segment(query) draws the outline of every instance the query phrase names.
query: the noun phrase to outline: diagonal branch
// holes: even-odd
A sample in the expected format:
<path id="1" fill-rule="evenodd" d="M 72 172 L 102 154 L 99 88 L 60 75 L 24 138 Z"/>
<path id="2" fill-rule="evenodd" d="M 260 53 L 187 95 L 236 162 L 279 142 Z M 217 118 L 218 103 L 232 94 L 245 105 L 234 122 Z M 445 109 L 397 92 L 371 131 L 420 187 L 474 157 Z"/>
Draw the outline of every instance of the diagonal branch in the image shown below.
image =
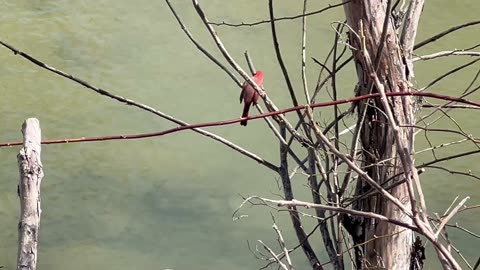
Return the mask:
<path id="1" fill-rule="evenodd" d="M 236 78 L 236 76 L 231 72 L 221 63 L 195 40 L 190 32 L 183 22 L 182 22 L 180 18 L 173 7 L 170 2 L 170 0 L 166 0 L 166 2 L 178 23 L 191 42 L 206 56 L 229 75 L 235 82 L 240 88 L 242 86 L 242 82 Z"/>
<path id="2" fill-rule="evenodd" d="M 380 193 L 383 196 L 394 203 L 398 208 L 408 216 L 411 217 L 411 211 L 405 207 L 403 203 L 396 198 L 385 190 L 384 188 L 368 175 L 368 173 L 359 168 L 351 159 L 351 157 L 346 156 L 337 149 L 330 143 L 328 139 L 321 131 L 317 125 L 313 120 L 313 117 L 311 109 L 307 109 L 307 115 L 312 122 L 317 139 L 323 143 L 327 149 L 329 149 L 331 152 L 342 160 L 354 171 L 364 180 Z"/>
<path id="3" fill-rule="evenodd" d="M 466 201 L 471 197 L 467 196 L 453 209 L 452 210 L 445 218 L 443 218 L 440 224 L 437 229 L 437 232 L 434 234 L 436 238 L 440 234 L 443 228 L 448 222 L 459 210 L 466 202 Z"/>
<path id="4" fill-rule="evenodd" d="M 301 207 L 313 209 L 317 208 L 334 212 L 349 214 L 355 216 L 371 218 L 379 220 L 388 222 L 417 232 L 420 230 L 416 226 L 394 219 L 389 218 L 383 215 L 371 212 L 367 212 L 350 209 L 342 207 L 333 206 L 318 204 L 303 201 L 295 200 L 274 200 L 268 199 L 261 197 L 253 196 L 246 199 L 247 200 L 257 199 L 263 201 L 267 203 L 271 203 L 275 204 L 280 207 L 292 208 L 293 207 Z"/>
<path id="5" fill-rule="evenodd" d="M 272 36 L 273 44 L 277 60 L 280 67 L 286 83 L 292 102 L 294 106 L 298 106 L 298 102 L 289 76 L 287 68 L 283 60 L 277 35 L 276 27 L 274 19 L 274 13 L 273 0 L 269 0 L 269 13 L 271 21 L 270 25 L 271 27 Z M 301 119 L 303 118 L 299 112 L 299 118 Z M 305 28 L 305 23 L 304 26 Z"/>
<path id="6" fill-rule="evenodd" d="M 162 112 L 157 110 L 154 108 L 149 106 L 121 96 L 120 95 L 116 95 L 110 92 L 95 86 L 79 78 L 50 66 L 28 54 L 19 50 L 8 44 L 0 40 L 0 44 L 9 49 L 16 55 L 18 55 L 28 60 L 38 66 L 63 77 L 73 81 L 99 94 L 110 98 L 125 104 L 133 106 L 156 115 L 184 127 L 189 125 L 188 123 Z M 239 146 L 220 136 L 199 128 L 193 128 L 192 130 L 207 137 L 219 142 L 232 149 L 247 156 L 248 157 L 268 167 L 269 169 L 276 170 L 277 167 L 269 162 L 265 163 L 265 160 Z"/>
<path id="7" fill-rule="evenodd" d="M 478 21 L 474 21 L 466 23 L 461 25 L 455 26 L 434 36 L 423 41 L 415 45 L 413 49 L 416 50 L 424 46 L 441 38 L 447 35 L 463 28 L 480 24 L 480 20 Z"/>
<path id="8" fill-rule="evenodd" d="M 224 45 L 218 36 L 215 30 L 209 21 L 199 3 L 198 0 L 192 0 L 192 3 L 197 13 L 203 22 L 209 32 L 215 43 L 217 47 L 230 65 L 249 83 L 250 83 L 264 101 L 266 105 L 270 111 L 278 111 L 278 109 L 272 101 L 268 97 L 264 91 L 260 88 L 236 62 L 226 49 Z M 295 130 L 286 118 L 282 115 L 277 115 L 279 121 L 284 122 L 286 126 L 289 131 L 300 143 L 308 145 L 309 143 L 300 133 Z"/>

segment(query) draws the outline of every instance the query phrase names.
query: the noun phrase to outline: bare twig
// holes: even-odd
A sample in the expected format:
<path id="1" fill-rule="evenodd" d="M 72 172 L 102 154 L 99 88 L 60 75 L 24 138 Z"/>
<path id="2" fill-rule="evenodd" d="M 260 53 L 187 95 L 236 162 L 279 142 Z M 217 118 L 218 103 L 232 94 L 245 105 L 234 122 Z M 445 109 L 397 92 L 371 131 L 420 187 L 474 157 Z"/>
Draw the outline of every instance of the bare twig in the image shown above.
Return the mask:
<path id="1" fill-rule="evenodd" d="M 430 165 L 454 159 L 471 155 L 480 153 L 480 150 L 477 149 L 477 150 L 470 151 L 448 156 L 441 158 L 436 159 L 428 162 L 426 162 L 421 165 L 417 166 L 417 168 L 422 168 L 430 166 Z"/>
<path id="2" fill-rule="evenodd" d="M 475 270 L 477 270 L 477 269 L 480 265 L 480 256 L 475 264 L 476 265 L 472 268 Z"/>
<path id="3" fill-rule="evenodd" d="M 443 51 L 427 55 L 417 56 L 418 57 L 413 57 L 413 62 L 415 62 L 421 60 L 426 61 L 424 60 L 429 60 L 442 57 L 451 56 L 480 56 L 480 52 L 474 52 L 464 51 L 455 50 L 451 51 Z"/>
<path id="4" fill-rule="evenodd" d="M 204 24 L 209 32 L 217 47 L 230 65 L 249 83 L 250 83 L 264 101 L 266 105 L 270 111 L 277 111 L 278 109 L 272 101 L 268 97 L 264 91 L 258 86 L 236 62 L 231 56 L 220 39 L 212 25 L 210 23 L 199 3 L 198 0 L 192 0 L 192 3 L 197 13 L 202 20 Z M 278 121 L 284 122 L 286 126 L 289 131 L 300 143 L 308 145 L 308 141 L 292 127 L 288 120 L 282 115 L 278 115 Z"/>
<path id="5" fill-rule="evenodd" d="M 307 103 L 311 102 L 310 101 L 310 95 L 308 89 L 307 79 L 306 72 L 306 42 L 307 22 L 307 18 L 305 15 L 302 20 L 302 48 L 301 53 L 302 57 L 301 68 L 302 80 L 304 92 Z M 306 13 L 307 7 L 307 0 L 304 0 L 303 9 L 303 15 L 307 14 Z"/>
<path id="6" fill-rule="evenodd" d="M 280 267 L 285 270 L 290 270 L 287 267 L 281 260 L 274 251 L 263 242 L 261 240 L 257 240 L 264 248 L 267 252 L 269 252 L 271 256 L 272 256 L 279 266 Z"/>
<path id="7" fill-rule="evenodd" d="M 446 226 L 450 227 L 455 228 L 468 234 L 476 238 L 479 238 L 480 240 L 480 235 L 469 230 L 459 225 L 457 224 L 459 223 L 455 223 L 455 225 L 446 224 L 445 226 Z M 458 212 L 460 212 L 459 210 Z"/>
<path id="8" fill-rule="evenodd" d="M 326 7 L 315 11 L 298 15 L 293 16 L 289 16 L 278 18 L 276 18 L 272 20 L 264 20 L 256 22 L 248 23 L 239 23 L 217 22 L 210 22 L 208 23 L 214 25 L 219 26 L 230 26 L 234 27 L 253 26 L 263 24 L 270 23 L 273 21 L 292 20 L 302 18 L 313 15 L 318 14 L 333 8 L 339 7 L 351 1 L 346 1 L 341 3 L 332 5 L 330 4 Z"/>
<path id="9" fill-rule="evenodd" d="M 418 90 L 419 91 L 424 91 L 429 88 L 431 87 L 443 79 L 464 69 L 480 61 L 480 57 L 476 59 L 471 61 L 467 63 L 457 67 L 447 72 L 436 78 L 426 86 Z"/>
<path id="10" fill-rule="evenodd" d="M 272 214 L 273 225 L 272 226 L 276 233 L 278 237 L 278 241 L 280 246 L 282 249 L 287 262 L 287 268 L 288 270 L 292 270 L 294 269 L 293 266 L 291 259 L 289 255 L 289 252 L 287 248 L 281 232 L 277 225 L 276 224 L 274 218 Z"/>
<path id="11" fill-rule="evenodd" d="M 468 196 L 464 198 L 445 218 L 443 218 L 440 224 L 437 229 L 437 232 L 434 233 L 435 237 L 439 237 L 438 236 L 441 232 L 443 228 L 448 222 L 458 211 L 466 202 L 470 197 Z"/>
<path id="12" fill-rule="evenodd" d="M 311 110 L 307 110 L 307 115 L 313 123 L 314 130 L 318 140 L 322 142 L 325 146 L 328 149 L 334 154 L 342 160 L 354 171 L 363 179 L 374 188 L 379 191 L 381 195 L 391 201 L 403 212 L 407 215 L 411 217 L 411 212 L 396 198 L 386 191 L 373 179 L 368 175 L 368 173 L 359 168 L 354 162 L 350 160 L 352 157 L 348 157 L 335 148 L 323 134 L 318 127 L 313 121 L 313 116 Z"/>
<path id="13" fill-rule="evenodd" d="M 236 78 L 236 76 L 231 72 L 218 60 L 197 42 L 183 22 L 182 22 L 180 18 L 173 7 L 170 2 L 170 0 L 165 0 L 171 11 L 172 12 L 181 28 L 187 36 L 192 43 L 208 58 L 229 75 L 236 83 L 240 88 L 242 86 L 242 82 Z"/>
<path id="14" fill-rule="evenodd" d="M 298 103 L 294 89 L 292 84 L 290 78 L 288 71 L 283 59 L 280 46 L 277 35 L 276 26 L 274 19 L 274 11 L 273 0 L 269 0 L 268 4 L 269 8 L 269 15 L 271 20 L 270 25 L 271 27 L 272 39 L 275 52 L 278 63 L 282 71 L 282 73 L 290 95 L 290 97 L 294 106 L 298 106 Z M 303 127 L 308 140 L 311 141 L 311 138 L 307 125 L 304 120 L 304 117 L 300 111 L 296 111 L 299 120 Z M 292 135 L 296 135 L 292 133 Z M 298 141 L 301 142 L 303 141 Z"/>
<path id="15" fill-rule="evenodd" d="M 449 105 L 431 104 L 424 104 L 423 103 L 422 108 L 436 108 L 440 107 L 448 109 L 472 109 L 476 110 L 480 109 L 480 108 L 474 106 L 462 105 Z"/>
<path id="16" fill-rule="evenodd" d="M 95 86 L 81 79 L 62 71 L 50 66 L 28 54 L 17 49 L 1 41 L 0 44 L 9 49 L 16 55 L 19 55 L 38 66 L 82 85 L 87 88 L 101 95 L 106 96 L 117 101 L 133 106 L 156 115 L 177 124 L 181 126 L 188 126 L 188 123 L 155 109 L 147 105 L 135 101 L 112 93 Z M 245 155 L 250 158 L 255 160 L 260 163 L 266 165 L 266 163 L 262 162 L 263 159 L 252 153 L 216 134 L 197 128 L 193 128 L 192 130 L 207 137 L 219 142 L 236 151 Z M 87 141 L 89 140 L 74 139 L 70 142 L 77 141 Z M 51 143 L 64 143 L 66 140 L 61 140 Z M 277 166 L 266 166 L 273 170 Z M 107 138 L 110 139 L 121 139 L 119 138 Z M 96 139 L 92 139 L 88 141 L 93 141 Z"/>
<path id="17" fill-rule="evenodd" d="M 302 249 L 308 260 L 313 269 L 324 270 L 310 242 L 302 224 L 302 222 L 296 210 L 295 205 L 289 209 L 295 211 L 289 211 L 289 212 L 293 227 L 295 231 L 298 240 L 301 244 Z M 288 173 L 288 159 L 287 152 L 288 146 L 284 145 L 280 145 L 280 163 L 279 174 L 281 179 L 285 197 L 288 201 L 294 199 L 293 191 L 291 183 L 291 179 Z M 286 135 L 286 129 L 285 124 L 280 124 L 280 131 L 283 137 L 287 136 Z"/>
<path id="18" fill-rule="evenodd" d="M 376 213 L 360 211 L 346 208 L 319 204 L 296 200 L 273 200 L 261 197 L 255 196 L 251 196 L 245 200 L 257 199 L 267 203 L 275 204 L 280 207 L 284 207 L 289 208 L 293 207 L 318 208 L 325 210 L 341 213 L 349 214 L 355 216 L 371 218 L 391 223 L 414 231 L 418 232 L 418 228 L 408 223 L 393 219 L 387 217 Z"/>
<path id="19" fill-rule="evenodd" d="M 420 150 L 415 152 L 415 155 L 428 151 L 429 151 L 442 148 L 445 147 L 462 143 L 468 141 L 467 139 L 461 139 L 461 140 L 445 143 L 444 143 L 427 148 Z"/>
<path id="20" fill-rule="evenodd" d="M 378 236 L 374 235 L 374 237 L 363 242 L 352 246 L 350 247 L 346 250 L 341 253 L 344 254 L 349 252 L 357 247 L 360 247 L 365 245 L 372 241 L 374 241 L 381 238 L 388 238 L 392 236 L 400 234 L 406 230 L 407 229 L 405 229 L 400 230 L 400 231 L 385 235 L 382 235 Z M 332 262 L 330 260 L 329 262 L 323 263 L 323 265 L 326 265 Z"/>
<path id="21" fill-rule="evenodd" d="M 477 180 L 480 180 L 480 177 L 475 175 L 470 172 L 472 171 L 466 172 L 465 172 L 454 170 L 449 169 L 443 166 L 439 166 L 429 165 L 424 167 L 425 168 L 431 168 L 441 170 L 449 173 L 453 175 L 460 175 L 469 177 L 473 178 Z"/>
<path id="22" fill-rule="evenodd" d="M 447 242 L 449 250 L 447 251 L 451 252 L 451 248 L 455 249 L 454 250 L 464 262 L 467 266 L 469 269 L 473 269 L 469 262 L 467 260 L 460 251 L 459 249 L 454 246 L 448 236 L 446 229 L 445 228 L 441 234 L 440 232 L 440 236 Z M 438 225 L 437 227 L 434 223 L 434 228 L 437 229 L 438 229 Z"/>
<path id="23" fill-rule="evenodd" d="M 67 139 L 46 140 L 41 142 L 43 144 L 57 144 L 83 142 L 100 141 L 113 140 L 136 139 L 167 135 L 168 134 L 191 129 L 196 131 L 200 127 L 223 126 L 240 122 L 243 118 L 237 118 L 233 119 L 195 124 L 187 124 L 183 121 L 184 125 L 163 131 L 158 132 L 128 135 L 117 135 L 93 137 L 86 137 Z M 428 97 L 468 104 L 480 108 L 480 103 L 474 101 L 453 97 L 424 92 L 396 92 L 394 93 L 386 93 L 386 96 L 417 96 Z M 314 108 L 331 106 L 337 104 L 341 104 L 353 102 L 365 99 L 377 98 L 381 95 L 377 93 L 367 95 L 327 102 L 317 103 L 309 105 L 308 106 Z M 247 117 L 246 119 L 253 120 L 291 112 L 297 110 L 305 109 L 307 105 L 301 105 L 277 111 L 260 114 Z M 0 147 L 7 147 L 21 145 L 23 142 L 10 142 L 0 143 Z M 461 154 L 462 156 L 477 153 L 477 151 Z M 445 160 L 447 159 L 440 159 L 434 163 Z M 426 163 L 423 165 L 429 165 L 433 163 Z"/>
<path id="24" fill-rule="evenodd" d="M 463 28 L 480 24 L 480 21 L 473 21 L 461 25 L 455 26 L 434 36 L 427 39 L 421 42 L 420 42 L 414 46 L 414 50 L 418 49 L 424 46 L 441 38 L 447 35 Z"/>

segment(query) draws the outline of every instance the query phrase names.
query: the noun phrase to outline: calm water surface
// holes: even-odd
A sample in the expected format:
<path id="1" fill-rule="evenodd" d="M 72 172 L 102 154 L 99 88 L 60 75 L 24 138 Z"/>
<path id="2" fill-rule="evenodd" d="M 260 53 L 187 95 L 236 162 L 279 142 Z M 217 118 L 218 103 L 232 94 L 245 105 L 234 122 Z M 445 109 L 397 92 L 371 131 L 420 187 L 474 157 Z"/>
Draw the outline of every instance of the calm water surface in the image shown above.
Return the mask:
<path id="1" fill-rule="evenodd" d="M 242 269 L 256 269 L 263 265 L 248 249 L 247 241 L 253 243 L 258 239 L 276 245 L 268 209 L 247 208 L 244 212 L 250 216 L 234 223 L 230 217 L 242 200 L 239 194 L 274 197 L 278 190 L 274 174 L 219 144 L 193 133 L 183 132 L 168 136 L 143 140 L 44 146 L 42 155 L 45 171 L 42 187 L 43 209 L 39 261 L 39 269 Z M 237 117 L 242 109 L 238 104 L 238 90 L 231 80 L 195 49 L 181 31 L 164 1 L 53 1 L 2 0 L 0 4 L 1 39 L 43 60 L 51 65 L 113 92 L 147 104 L 189 122 L 211 121 Z M 152 132 L 172 127 L 171 123 L 134 108 L 119 104 L 39 68 L 1 48 L 0 99 L 1 142 L 21 139 L 20 126 L 24 119 L 33 116 L 40 119 L 44 139 Z M 289 107 L 288 96 L 272 50 L 269 25 L 254 28 L 218 29 L 232 55 L 243 64 L 242 53 L 250 50 L 257 66 L 266 72 L 265 86 L 280 107 Z M 19 204 L 15 190 L 18 177 L 16 157 L 19 148 L 1 148 L 0 153 L 0 263 L 7 269 L 15 269 L 18 213 Z M 422 177 L 431 212 L 442 212 L 455 196 L 471 195 L 470 205 L 480 203 L 477 190 L 480 186 L 478 181 L 430 170 Z M 460 2 L 442 0 L 427 2 L 418 39 L 424 39 L 450 26 L 478 19 L 478 3 L 473 0 Z M 246 129 L 236 125 L 211 130 L 277 163 L 277 145 L 261 121 L 254 121 Z M 212 20 L 238 22 L 264 19 L 268 13 L 266 1 L 216 1 L 204 1 L 207 13 Z M 310 19 L 308 54 L 322 60 L 331 44 L 325 43 L 334 35 L 329 22 L 343 20 L 342 10 L 338 9 Z M 296 86 L 300 92 L 300 20 L 279 23 L 282 48 Z M 191 31 L 207 49 L 215 49 L 188 0 L 172 1 Z M 468 60 L 459 57 L 448 61 L 442 60 L 416 65 L 416 78 L 420 86 L 447 70 Z M 422 53 L 472 46 L 478 43 L 478 28 L 471 28 L 428 47 Z M 449 79 L 434 91 L 455 96 L 466 87 L 478 69 L 477 64 L 462 75 Z M 478 256 L 479 241 L 464 234 L 451 232 L 451 236 L 470 261 Z M 478 134 L 477 117 L 471 112 L 454 113 L 467 132 Z M 278 15 L 293 15 L 301 12 L 301 4 L 293 0 L 277 3 Z M 457 220 L 474 231 L 480 232 L 478 211 L 460 215 Z M 453 169 L 480 173 L 476 158 L 450 162 Z M 352 94 L 352 68 L 348 68 L 339 83 L 344 97 Z M 454 134 L 439 134 L 430 138 L 433 144 L 461 139 Z M 439 155 L 447 155 L 473 147 L 467 144 L 444 149 Z M 309 82 L 313 87 L 318 69 L 309 61 Z M 277 221 L 287 233 L 290 227 L 283 214 L 276 214 Z M 311 11 L 325 6 L 327 2 L 317 1 L 310 6 Z M 427 145 L 424 135 L 419 135 L 417 150 Z M 295 259 L 298 267 L 306 264 L 299 252 Z M 431 153 L 417 157 L 419 163 L 430 158 Z M 436 127 L 451 127 L 451 122 L 444 120 Z M 306 181 L 300 175 L 297 182 L 299 189 Z M 291 235 L 286 235 L 289 246 L 295 245 Z M 327 110 L 322 116 L 331 119 Z"/>

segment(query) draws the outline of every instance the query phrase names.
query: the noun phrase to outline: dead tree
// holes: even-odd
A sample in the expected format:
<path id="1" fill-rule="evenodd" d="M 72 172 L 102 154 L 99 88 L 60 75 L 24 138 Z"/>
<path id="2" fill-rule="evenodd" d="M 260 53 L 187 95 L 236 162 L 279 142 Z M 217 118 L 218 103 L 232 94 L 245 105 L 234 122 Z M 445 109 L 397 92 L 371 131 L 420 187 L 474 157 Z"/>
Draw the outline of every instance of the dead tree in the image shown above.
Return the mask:
<path id="1" fill-rule="evenodd" d="M 399 36 L 391 12 L 392 1 L 373 0 L 369 1 L 353 1 L 344 4 L 349 30 L 349 39 L 358 76 L 357 94 L 400 92 L 413 91 L 409 88 L 411 75 L 411 54 L 420 12 L 423 6 L 412 2 L 408 20 L 402 33 L 406 33 L 403 39 Z M 402 160 L 412 156 L 414 143 L 413 128 L 415 124 L 414 107 L 415 97 L 384 97 L 360 102 L 358 106 L 357 115 L 361 126 L 360 133 L 363 165 L 369 176 L 382 186 L 403 182 L 388 191 L 397 198 L 410 210 L 414 202 L 408 189 L 408 184 L 404 181 L 407 174 L 412 177 L 406 181 L 413 181 L 413 175 L 417 174 L 412 160 Z M 362 254 L 356 254 L 357 268 L 408 269 L 413 238 L 413 231 L 379 220 L 352 218 L 350 226 L 359 226 L 353 235 L 355 242 L 361 243 L 380 235 L 390 235 L 369 242 L 364 246 Z M 384 199 L 382 195 L 373 195 L 355 202 L 353 209 L 378 213 L 394 219 L 412 223 L 413 221 L 392 202 Z M 360 196 L 372 190 L 371 186 L 363 181 L 357 181 L 356 195 Z"/>
<path id="2" fill-rule="evenodd" d="M 414 238 L 414 233 L 425 238 L 435 250 L 443 269 L 462 269 L 450 251 L 454 247 L 445 232 L 447 224 L 455 214 L 470 209 L 465 207 L 466 197 L 453 208 L 454 201 L 443 216 L 432 218 L 428 214 L 417 169 L 424 168 L 442 160 L 437 159 L 419 166 L 414 165 L 414 133 L 417 126 L 414 113 L 419 105 L 411 81 L 413 77 L 413 50 L 428 43 L 428 40 L 414 46 L 417 27 L 423 7 L 423 0 L 411 0 L 406 7 L 404 1 L 380 0 L 350 0 L 312 12 L 306 12 L 307 0 L 304 0 L 303 14 L 284 18 L 275 18 L 274 0 L 268 0 L 269 18 L 260 22 L 235 24 L 211 22 L 197 0 L 192 0 L 192 4 L 229 68 L 199 44 L 183 23 L 170 2 L 166 1 L 182 30 L 201 52 L 229 75 L 239 88 L 243 85 L 239 75 L 257 91 L 269 113 L 264 120 L 278 142 L 279 163 L 276 164 L 218 135 L 200 128 L 208 125 L 191 125 L 149 106 L 111 93 L 74 76 L 54 68 L 1 41 L 1 45 L 38 66 L 78 83 L 99 94 L 149 112 L 182 126 L 159 134 L 164 134 L 189 129 L 214 140 L 247 157 L 277 174 L 281 180 L 282 201 L 253 196 L 243 202 L 287 209 L 298 243 L 296 247 L 288 247 L 278 226 L 273 222 L 281 252 L 276 252 L 260 240 L 259 244 L 269 253 L 261 255 L 265 260 L 286 270 L 294 268 L 291 257 L 293 251 L 301 249 L 312 269 L 322 269 L 330 263 L 335 270 L 345 270 L 349 254 L 357 269 L 422 269 L 425 249 L 420 238 Z M 220 26 L 252 26 L 264 23 L 270 24 L 274 52 L 294 108 L 287 109 L 295 112 L 298 119 L 286 118 L 270 96 L 257 85 L 231 54 L 214 28 Z M 40 216 L 39 187 L 43 174 L 39 156 L 40 132 L 34 140 L 25 138 L 25 147 L 19 156 L 21 174 L 27 181 L 19 184 L 19 196 L 34 199 L 22 203 L 22 218 L 19 226 L 20 234 L 19 269 L 34 269 Z M 347 23 L 338 23 L 332 49 L 324 62 L 313 59 L 322 68 L 314 91 L 309 92 L 306 74 L 306 37 L 307 17 L 343 5 Z M 302 18 L 302 71 L 303 93 L 293 86 L 278 40 L 276 24 L 277 20 Z M 336 82 L 337 73 L 352 60 L 356 68 L 358 81 L 355 102 L 356 124 L 340 132 L 342 119 L 349 116 L 349 111 L 339 111 Z M 331 83 L 331 101 L 321 105 L 333 107 L 334 121 L 322 125 L 314 112 L 315 107 L 322 107 L 314 101 L 319 92 L 325 90 L 326 83 Z M 305 178 L 311 196 L 311 202 L 296 200 L 292 178 L 300 171 Z M 480 88 L 469 89 L 459 98 L 441 96 L 429 93 L 429 97 L 465 103 L 480 109 L 480 104 L 462 99 Z M 316 226 L 312 231 L 307 231 L 303 218 L 313 216 L 302 212 L 302 208 L 315 209 Z M 480 56 L 478 52 L 459 51 L 455 50 L 422 57 L 426 59 L 451 55 L 463 55 Z M 75 142 L 143 137 L 133 135 L 74 139 Z M 322 261 L 316 248 L 315 241 L 322 241 L 329 261 Z M 351 146 L 340 143 L 340 137 L 349 132 L 353 134 Z M 437 35 L 429 40 L 435 40 L 460 28 L 480 23 L 472 22 Z M 479 141 L 464 133 L 458 132 L 477 147 Z M 348 44 L 339 42 L 341 34 L 348 31 Z M 252 61 L 246 53 L 250 73 L 256 72 Z M 462 153 L 452 158 L 476 154 L 479 150 Z M 344 62 L 340 61 L 347 53 L 350 47 L 352 56 Z M 236 122 L 229 120 L 210 124 L 216 126 Z M 462 66 L 458 70 L 475 63 L 478 59 Z M 49 143 L 62 143 L 70 140 L 57 140 Z M 446 107 L 448 103 L 437 106 L 439 110 Z M 263 107 L 257 103 L 257 108 L 261 114 Z"/>
<path id="3" fill-rule="evenodd" d="M 324 264 L 331 263 L 334 269 L 345 269 L 345 253 L 355 248 L 354 260 L 356 269 L 420 269 L 424 259 L 423 246 L 420 240 L 414 242 L 414 232 L 424 236 L 433 246 L 444 269 L 461 269 L 449 250 L 438 238 L 451 215 L 439 219 L 435 225 L 430 222 L 417 169 L 414 163 L 414 133 L 416 125 L 415 114 L 418 105 L 411 82 L 413 75 L 413 51 L 417 28 L 424 2 L 412 0 L 407 7 L 391 0 L 355 0 L 343 1 L 347 23 L 338 25 L 334 46 L 325 63 L 316 61 L 328 75 L 321 81 L 321 73 L 314 92 L 310 93 L 306 82 L 305 61 L 306 17 L 334 7 L 330 6 L 316 12 L 306 13 L 306 0 L 302 15 L 276 19 L 273 0 L 268 0 L 269 20 L 252 23 L 216 23 L 209 20 L 198 0 L 192 0 L 193 5 L 220 52 L 231 67 L 258 91 L 269 111 L 279 111 L 273 100 L 252 80 L 231 55 L 215 30 L 214 26 L 252 26 L 264 23 L 270 24 L 274 51 L 293 105 L 299 107 L 298 93 L 292 85 L 288 69 L 285 65 L 277 36 L 276 20 L 302 18 L 302 67 L 303 93 L 308 106 L 296 111 L 297 123 L 291 123 L 284 116 L 275 114 L 273 118 L 279 129 L 267 119 L 267 123 L 279 141 L 280 164 L 276 170 L 280 177 L 285 200 L 274 200 L 252 196 L 246 202 L 287 208 L 299 244 L 312 269 L 323 269 Z M 315 97 L 327 82 L 331 82 L 333 102 L 337 100 L 336 73 L 352 59 L 357 69 L 358 83 L 356 89 L 356 96 L 378 95 L 361 101 L 356 106 L 357 121 L 351 148 L 340 145 L 341 121 L 348 113 L 339 111 L 336 104 L 332 103 L 335 121 L 321 128 L 311 106 L 315 101 Z M 300 213 L 300 207 L 314 208 L 319 223 L 316 229 L 320 233 L 329 261 L 321 262 L 312 244 L 314 232 L 306 233 Z M 302 170 L 307 176 L 313 202 L 296 201 L 291 182 L 296 170 Z M 233 74 L 195 40 L 167 0 L 169 6 L 183 30 L 196 47 L 233 78 Z M 339 63 L 346 50 L 338 51 L 339 34 L 346 29 L 348 33 L 348 45 L 352 53 L 351 59 Z M 288 252 L 273 254 L 271 258 L 264 258 L 287 270 L 291 266 L 281 261 L 289 259 Z M 343 234 L 339 224 L 343 226 L 354 242 L 345 249 Z M 292 143 L 300 144 L 306 151 L 293 150 Z M 339 175 L 340 168 L 345 168 L 347 172 L 342 182 Z M 347 198 L 346 193 L 355 185 L 353 198 Z M 333 59 L 331 69 L 325 64 L 331 55 Z M 247 58 L 252 74 L 254 69 Z M 330 140 L 325 134 L 334 134 Z M 463 206 L 467 197 L 457 207 Z M 404 93 L 393 97 L 392 93 Z M 321 191 L 327 193 L 322 199 Z M 361 145 L 357 149 L 357 138 Z"/>

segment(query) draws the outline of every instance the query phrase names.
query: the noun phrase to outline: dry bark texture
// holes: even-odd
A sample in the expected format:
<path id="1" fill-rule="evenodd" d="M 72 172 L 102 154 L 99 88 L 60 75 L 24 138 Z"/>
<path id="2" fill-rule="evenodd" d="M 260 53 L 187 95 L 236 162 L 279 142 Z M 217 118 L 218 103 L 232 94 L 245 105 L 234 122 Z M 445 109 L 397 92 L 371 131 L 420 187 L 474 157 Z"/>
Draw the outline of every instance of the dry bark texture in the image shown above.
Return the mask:
<path id="1" fill-rule="evenodd" d="M 40 159 L 41 145 L 40 147 L 41 137 L 41 132 L 38 119 L 30 118 L 23 123 L 22 129 L 24 144 L 17 157 L 19 165 L 20 179 L 18 187 L 18 194 L 20 198 L 21 212 L 18 228 L 19 234 L 19 244 L 17 262 L 17 270 L 32 270 L 36 269 L 37 255 L 37 247 L 41 212 L 40 205 L 40 186 L 43 175 L 42 163 Z"/>
<path id="2" fill-rule="evenodd" d="M 361 94 L 379 92 L 373 80 L 375 73 L 387 92 L 398 92 L 409 91 L 408 82 L 408 73 L 398 36 L 391 22 L 385 25 L 386 3 L 379 0 L 364 1 L 360 0 L 352 0 L 344 6 L 348 24 L 351 30 L 350 35 L 350 41 L 359 76 L 359 87 Z M 365 118 L 361 132 L 361 141 L 363 149 L 363 165 L 370 176 L 380 184 L 390 181 L 388 185 L 404 179 L 402 166 L 397 154 L 397 146 L 392 128 L 389 124 L 385 108 L 379 98 L 360 104 L 358 112 L 360 118 L 365 111 Z M 385 222 L 371 219 L 355 220 L 360 227 L 354 241 L 360 243 L 375 237 L 381 237 L 366 244 L 362 250 L 363 258 L 357 258 L 357 268 L 382 269 L 408 269 L 413 238 L 413 232 Z M 411 219 L 391 202 L 386 200 L 380 195 L 375 195 L 362 200 L 355 204 L 354 208 L 358 210 L 375 212 L 411 224 Z M 393 113 L 396 123 L 400 126 L 412 124 L 414 119 L 412 97 L 390 97 L 388 101 Z M 407 185 L 402 184 L 388 191 L 401 201 L 409 210 L 411 207 Z M 408 152 L 413 150 L 412 128 L 401 127 L 400 136 L 409 147 Z M 371 190 L 370 186 L 362 181 L 358 181 L 356 192 L 358 196 Z M 368 56 L 375 67 L 366 63 Z"/>

